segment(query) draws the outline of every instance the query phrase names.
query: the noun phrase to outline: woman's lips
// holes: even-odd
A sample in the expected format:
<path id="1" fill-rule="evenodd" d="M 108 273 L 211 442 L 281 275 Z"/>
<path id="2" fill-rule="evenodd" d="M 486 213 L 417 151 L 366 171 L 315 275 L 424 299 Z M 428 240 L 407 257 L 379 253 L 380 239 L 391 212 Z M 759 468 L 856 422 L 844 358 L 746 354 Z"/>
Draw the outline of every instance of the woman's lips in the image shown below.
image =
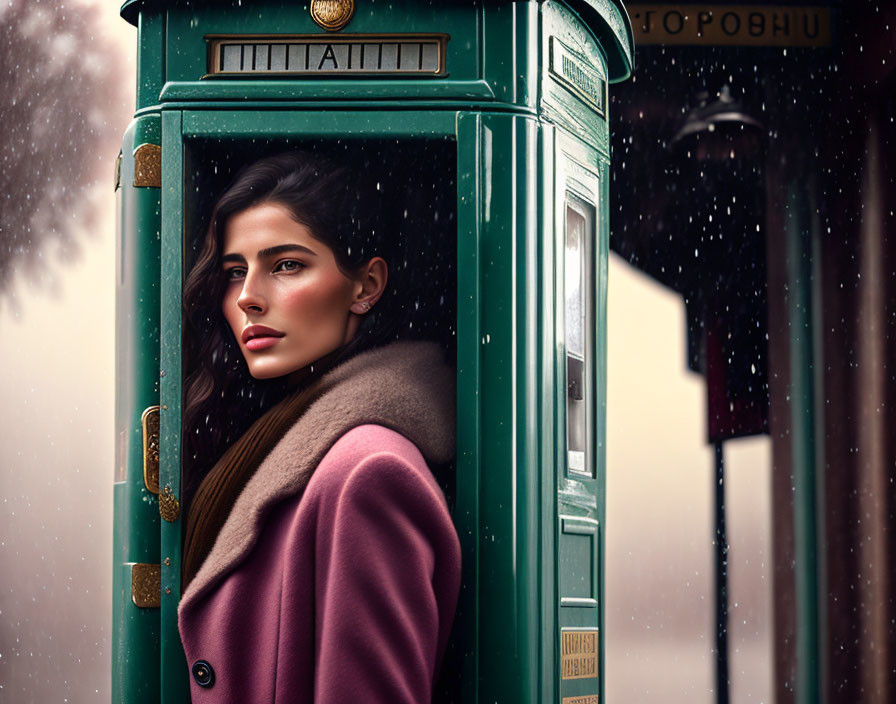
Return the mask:
<path id="1" fill-rule="evenodd" d="M 260 337 L 255 337 L 249 340 L 245 343 L 247 349 L 251 351 L 258 351 L 266 349 L 276 344 L 281 338 L 272 336 L 258 336 Z"/>
<path id="2" fill-rule="evenodd" d="M 284 333 L 269 327 L 261 325 L 252 325 L 242 330 L 241 339 L 249 351 L 258 351 L 266 349 L 276 344 L 278 340 L 284 336 Z"/>

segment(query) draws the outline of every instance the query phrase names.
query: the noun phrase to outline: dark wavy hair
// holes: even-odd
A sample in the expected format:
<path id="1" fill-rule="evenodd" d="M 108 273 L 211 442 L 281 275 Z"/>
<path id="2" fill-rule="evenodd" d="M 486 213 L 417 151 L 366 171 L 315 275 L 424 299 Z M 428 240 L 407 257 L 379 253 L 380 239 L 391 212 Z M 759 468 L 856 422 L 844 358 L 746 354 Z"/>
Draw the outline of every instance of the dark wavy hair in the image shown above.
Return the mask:
<path id="1" fill-rule="evenodd" d="M 405 310 L 394 294 L 397 269 L 390 265 L 397 256 L 400 237 L 385 237 L 395 229 L 387 220 L 382 187 L 366 175 L 374 171 L 375 165 L 361 161 L 355 169 L 320 154 L 296 151 L 265 158 L 244 168 L 218 200 L 211 213 L 208 229 L 195 263 L 184 283 L 184 444 L 185 496 L 187 500 L 201 479 L 230 443 L 234 442 L 261 413 L 285 396 L 288 390 L 284 379 L 256 380 L 251 375 L 220 308 L 225 286 L 221 259 L 225 226 L 231 217 L 261 203 L 284 205 L 296 221 L 308 227 L 314 237 L 331 248 L 341 271 L 349 276 L 374 256 L 383 256 L 391 267 L 388 287 L 374 308 L 363 316 L 357 335 L 337 353 L 332 363 L 342 362 L 357 353 L 401 337 Z M 313 369 L 306 384 L 318 374 Z"/>

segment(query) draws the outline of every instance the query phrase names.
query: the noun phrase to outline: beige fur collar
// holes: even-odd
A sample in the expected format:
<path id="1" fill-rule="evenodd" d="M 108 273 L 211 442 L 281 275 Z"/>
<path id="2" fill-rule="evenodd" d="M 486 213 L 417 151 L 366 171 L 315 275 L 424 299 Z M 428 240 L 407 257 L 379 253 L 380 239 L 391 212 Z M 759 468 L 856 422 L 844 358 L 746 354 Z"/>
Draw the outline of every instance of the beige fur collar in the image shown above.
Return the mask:
<path id="1" fill-rule="evenodd" d="M 338 438 L 353 428 L 365 424 L 379 424 L 397 431 L 412 441 L 429 462 L 444 463 L 453 457 L 455 449 L 455 372 L 445 363 L 442 349 L 433 342 L 398 342 L 359 354 L 329 372 L 322 379 L 324 390 L 274 448 L 249 481 L 238 498 L 209 555 L 183 595 L 180 610 L 210 589 L 245 559 L 256 543 L 268 512 L 276 503 L 301 493 L 321 460 Z"/>

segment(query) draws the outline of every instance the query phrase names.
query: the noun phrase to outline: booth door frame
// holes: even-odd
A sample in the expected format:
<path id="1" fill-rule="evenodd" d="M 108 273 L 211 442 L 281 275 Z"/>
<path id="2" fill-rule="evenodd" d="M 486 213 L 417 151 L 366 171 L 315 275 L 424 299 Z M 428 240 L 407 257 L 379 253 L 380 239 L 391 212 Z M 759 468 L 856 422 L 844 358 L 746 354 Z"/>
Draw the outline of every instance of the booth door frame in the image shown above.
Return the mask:
<path id="1" fill-rule="evenodd" d="M 457 146 L 457 495 L 454 515 L 464 557 L 462 587 L 455 628 L 466 647 L 460 655 L 463 702 L 493 701 L 538 702 L 559 700 L 559 668 L 557 572 L 555 552 L 560 516 L 558 501 L 558 397 L 564 399 L 565 377 L 560 371 L 556 308 L 558 297 L 555 243 L 559 211 L 565 211 L 567 180 L 555 162 L 557 130 L 527 112 L 489 112 L 428 109 L 297 109 L 287 105 L 265 109 L 218 106 L 213 109 L 167 107 L 162 111 L 161 285 L 161 424 L 160 485 L 180 497 L 180 459 L 182 292 L 186 246 L 184 236 L 185 143 L 191 140 L 238 139 L 451 139 Z M 182 521 L 162 522 L 161 703 L 182 704 L 188 691 L 188 673 L 177 628 Z M 583 143 L 573 139 L 575 157 L 603 175 L 594 203 L 599 243 L 595 250 L 597 320 L 595 330 L 605 330 L 606 224 L 601 208 L 606 198 L 605 158 Z M 603 458 L 595 458 L 598 506 L 603 506 Z M 599 384 L 603 389 L 605 356 L 599 334 L 596 343 Z M 604 446 L 599 424 L 594 430 L 598 449 Z M 603 390 L 594 402 L 603 409 Z"/>
<path id="2" fill-rule="evenodd" d="M 326 140 L 349 136 L 353 139 L 372 138 L 451 139 L 460 144 L 474 144 L 477 119 L 463 120 L 457 111 L 299 111 L 292 109 L 233 109 L 205 110 L 164 109 L 162 113 L 161 340 L 160 396 L 161 400 L 160 485 L 179 498 L 181 490 L 180 476 L 182 293 L 186 248 L 183 211 L 185 200 L 184 145 L 188 140 L 233 139 L 257 139 Z M 458 377 L 467 381 L 458 385 L 458 407 L 473 409 L 458 427 L 458 488 L 456 522 L 465 556 L 475 554 L 478 531 L 475 521 L 479 482 L 462 482 L 460 477 L 479 477 L 477 452 L 463 449 L 476 447 L 479 422 L 474 384 L 480 377 L 476 352 L 481 289 L 478 285 L 478 231 L 475 190 L 478 180 L 475 149 L 457 150 L 457 206 L 458 260 L 471 264 L 458 273 L 458 289 L 467 293 L 458 299 Z M 180 704 L 188 699 L 188 671 L 177 627 L 177 606 L 180 599 L 181 519 L 171 523 L 161 521 L 162 578 L 161 625 L 161 703 Z M 462 628 L 475 633 L 476 602 L 464 607 Z M 464 660 L 465 691 L 475 688 L 475 675 Z M 475 574 L 474 565 L 465 565 L 465 577 Z"/>

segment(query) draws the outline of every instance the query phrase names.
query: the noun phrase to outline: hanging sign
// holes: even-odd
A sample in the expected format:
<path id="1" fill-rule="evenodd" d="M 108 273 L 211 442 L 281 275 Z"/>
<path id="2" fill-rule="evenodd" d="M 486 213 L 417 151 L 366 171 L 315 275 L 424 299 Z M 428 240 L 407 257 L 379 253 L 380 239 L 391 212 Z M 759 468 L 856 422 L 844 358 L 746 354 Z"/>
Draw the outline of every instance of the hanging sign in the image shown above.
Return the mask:
<path id="1" fill-rule="evenodd" d="M 831 11 L 829 7 L 809 6 L 726 5 L 626 4 L 632 22 L 635 45 L 719 45 L 742 46 L 827 47 L 831 46 Z"/>

